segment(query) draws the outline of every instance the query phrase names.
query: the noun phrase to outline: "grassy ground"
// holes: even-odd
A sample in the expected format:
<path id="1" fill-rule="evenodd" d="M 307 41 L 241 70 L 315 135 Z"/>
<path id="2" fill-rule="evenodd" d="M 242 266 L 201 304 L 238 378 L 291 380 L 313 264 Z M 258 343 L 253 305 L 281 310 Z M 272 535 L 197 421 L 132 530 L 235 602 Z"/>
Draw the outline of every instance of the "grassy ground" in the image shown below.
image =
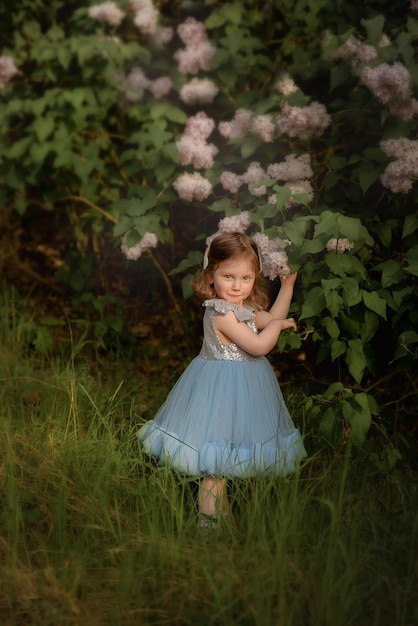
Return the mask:
<path id="1" fill-rule="evenodd" d="M 317 626 L 413 626 L 418 623 L 418 483 L 416 474 L 400 461 L 391 469 L 378 466 L 369 459 L 380 449 L 378 440 L 364 449 L 325 450 L 308 432 L 307 445 L 310 455 L 296 476 L 280 480 L 265 479 L 232 481 L 229 486 L 232 516 L 221 532 L 206 542 L 197 528 L 195 501 L 198 479 L 181 477 L 141 456 L 134 433 L 141 420 L 153 414 L 172 382 L 162 382 L 155 368 L 152 375 L 136 374 L 135 364 L 114 362 L 98 366 L 83 360 L 81 346 L 72 346 L 68 356 L 40 356 L 26 342 L 31 320 L 24 312 L 17 313 L 10 304 L 0 310 L 0 623 L 4 625 L 172 625 Z M 300 427 L 304 422 L 296 404 L 297 390 L 285 389 L 287 401 Z"/>

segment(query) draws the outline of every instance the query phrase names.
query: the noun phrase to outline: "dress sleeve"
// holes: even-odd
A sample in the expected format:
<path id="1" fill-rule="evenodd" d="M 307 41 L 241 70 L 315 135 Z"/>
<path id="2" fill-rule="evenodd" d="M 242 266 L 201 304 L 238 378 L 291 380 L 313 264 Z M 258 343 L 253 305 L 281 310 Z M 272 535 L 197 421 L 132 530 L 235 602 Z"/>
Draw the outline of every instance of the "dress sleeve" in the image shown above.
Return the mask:
<path id="1" fill-rule="evenodd" d="M 217 313 L 226 314 L 230 311 L 233 311 L 238 321 L 243 322 L 250 321 L 255 319 L 255 315 L 254 310 L 250 308 L 245 306 L 241 307 L 222 299 L 210 299 L 203 302 L 202 306 L 205 307 L 214 309 Z"/>

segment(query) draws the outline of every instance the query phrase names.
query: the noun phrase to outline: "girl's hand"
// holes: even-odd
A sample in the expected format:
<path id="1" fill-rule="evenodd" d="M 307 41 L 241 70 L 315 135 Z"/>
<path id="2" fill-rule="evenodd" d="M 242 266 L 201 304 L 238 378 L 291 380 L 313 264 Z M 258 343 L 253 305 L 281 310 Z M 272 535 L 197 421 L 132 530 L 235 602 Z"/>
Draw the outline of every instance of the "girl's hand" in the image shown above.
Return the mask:
<path id="1" fill-rule="evenodd" d="M 296 281 L 297 276 L 297 272 L 295 272 L 285 277 L 280 277 L 281 285 L 282 286 L 286 286 L 293 287 Z"/>
<path id="2" fill-rule="evenodd" d="M 286 318 L 288 319 L 281 320 L 282 324 L 282 330 L 292 329 L 293 330 L 296 332 L 297 330 L 297 326 L 295 321 L 294 318 Z"/>

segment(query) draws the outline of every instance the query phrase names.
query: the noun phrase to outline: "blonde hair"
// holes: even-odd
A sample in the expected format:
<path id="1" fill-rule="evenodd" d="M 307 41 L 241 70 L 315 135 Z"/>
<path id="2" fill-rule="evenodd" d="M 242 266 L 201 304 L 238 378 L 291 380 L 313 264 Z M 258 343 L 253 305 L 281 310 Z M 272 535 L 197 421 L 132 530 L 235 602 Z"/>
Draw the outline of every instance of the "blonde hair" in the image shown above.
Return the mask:
<path id="1" fill-rule="evenodd" d="M 217 297 L 213 284 L 213 274 L 221 262 L 225 261 L 228 259 L 246 256 L 254 266 L 255 276 L 255 280 L 252 292 L 246 301 L 249 305 L 257 309 L 266 309 L 269 304 L 266 282 L 261 272 L 260 260 L 256 243 L 247 235 L 237 232 L 223 233 L 214 238 L 211 243 L 207 252 L 208 263 L 207 267 L 203 270 L 193 284 L 193 288 L 196 294 L 203 299 L 211 299 Z"/>

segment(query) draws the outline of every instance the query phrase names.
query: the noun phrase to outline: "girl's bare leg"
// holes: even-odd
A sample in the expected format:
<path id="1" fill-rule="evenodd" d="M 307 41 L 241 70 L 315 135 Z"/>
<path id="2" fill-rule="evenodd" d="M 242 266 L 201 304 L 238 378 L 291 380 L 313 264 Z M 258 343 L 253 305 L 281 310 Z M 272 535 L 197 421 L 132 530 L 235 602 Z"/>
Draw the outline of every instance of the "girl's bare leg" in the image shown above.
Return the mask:
<path id="1" fill-rule="evenodd" d="M 226 480 L 221 478 L 216 478 L 212 476 L 205 476 L 200 483 L 198 501 L 200 514 L 203 516 L 215 517 L 221 515 L 226 515 L 228 507 L 227 497 Z"/>

